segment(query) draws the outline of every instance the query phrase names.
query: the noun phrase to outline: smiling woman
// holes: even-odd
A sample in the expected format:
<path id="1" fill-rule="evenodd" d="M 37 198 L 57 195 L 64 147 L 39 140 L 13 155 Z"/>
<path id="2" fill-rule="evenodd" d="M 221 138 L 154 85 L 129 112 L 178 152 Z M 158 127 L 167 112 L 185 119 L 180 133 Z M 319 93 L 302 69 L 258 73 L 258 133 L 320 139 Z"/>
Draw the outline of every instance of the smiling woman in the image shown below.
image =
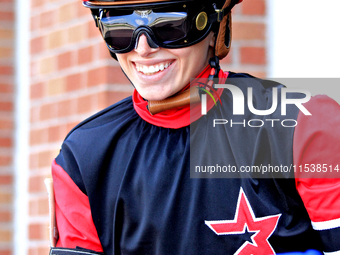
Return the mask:
<path id="1" fill-rule="evenodd" d="M 302 173 L 288 170 L 301 166 L 320 163 L 335 166 L 340 163 L 332 155 L 340 152 L 340 120 L 329 116 L 340 116 L 340 107 L 332 100 L 323 96 L 304 100 L 298 92 L 287 95 L 283 84 L 259 79 L 247 74 L 222 71 L 218 62 L 229 53 L 231 37 L 231 10 L 239 0 L 177 0 L 93 1 L 89 0 L 82 3 L 91 9 L 94 19 L 113 58 L 119 61 L 120 66 L 135 88 L 133 95 L 103 110 L 79 124 L 68 134 L 57 157 L 52 163 L 56 208 L 56 221 L 59 234 L 56 246 L 51 249 L 51 254 L 170 254 L 183 255 L 212 254 L 259 254 L 264 255 L 312 250 L 334 252 L 340 250 L 339 178 L 306 178 Z M 230 94 L 230 88 L 237 90 L 239 95 L 251 95 L 238 104 L 242 109 L 241 113 L 233 109 L 236 99 Z M 299 106 L 301 101 L 308 101 L 305 106 L 314 117 L 306 116 Z M 229 119 L 231 125 L 214 125 L 219 121 L 225 124 Z M 329 119 L 328 125 L 317 125 Z M 156 106 L 158 110 L 152 111 L 150 106 Z M 244 107 L 245 101 L 252 107 Z M 339 177 L 338 172 L 330 177 Z M 195 104 L 189 100 L 195 98 Z"/>

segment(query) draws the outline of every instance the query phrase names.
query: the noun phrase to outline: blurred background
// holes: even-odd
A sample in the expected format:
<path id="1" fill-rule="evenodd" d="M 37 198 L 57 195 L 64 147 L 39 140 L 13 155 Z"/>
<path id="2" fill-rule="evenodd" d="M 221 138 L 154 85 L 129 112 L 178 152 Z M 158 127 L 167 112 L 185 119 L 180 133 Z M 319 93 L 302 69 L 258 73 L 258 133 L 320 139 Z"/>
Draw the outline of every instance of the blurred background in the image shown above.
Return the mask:
<path id="1" fill-rule="evenodd" d="M 133 89 L 122 72 L 117 62 L 112 59 L 97 30 L 88 9 L 82 7 L 81 0 L 0 0 L 0 255 L 47 255 L 49 250 L 48 233 L 48 202 L 43 180 L 50 175 L 50 166 L 65 136 L 77 123 L 96 112 L 131 94 Z M 221 63 L 224 71 L 245 72 L 263 78 L 339 78 L 340 42 L 338 28 L 340 21 L 339 15 L 340 1 L 336 0 L 317 1 L 313 0 L 245 0 L 233 10 L 233 38 L 231 54 Z M 339 86 L 334 82 L 330 95 L 340 94 Z"/>

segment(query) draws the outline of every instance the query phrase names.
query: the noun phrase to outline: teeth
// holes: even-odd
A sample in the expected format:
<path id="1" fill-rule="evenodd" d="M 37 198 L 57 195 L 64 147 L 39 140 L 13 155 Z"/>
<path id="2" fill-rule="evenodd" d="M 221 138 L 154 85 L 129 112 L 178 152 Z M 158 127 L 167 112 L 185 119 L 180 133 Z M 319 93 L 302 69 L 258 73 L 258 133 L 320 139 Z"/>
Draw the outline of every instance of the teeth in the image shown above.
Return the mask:
<path id="1" fill-rule="evenodd" d="M 150 75 L 156 73 L 160 71 L 162 71 L 170 66 L 173 63 L 168 62 L 167 63 L 163 63 L 156 65 L 151 66 L 141 65 L 136 63 L 136 68 L 138 72 L 142 72 L 143 74 Z"/>
<path id="2" fill-rule="evenodd" d="M 148 73 L 149 72 L 149 68 L 146 66 L 142 67 L 142 70 L 140 70 L 144 73 Z"/>
<path id="3" fill-rule="evenodd" d="M 148 71 L 150 72 L 148 73 L 154 73 L 155 71 L 155 67 L 154 66 L 150 66 Z"/>

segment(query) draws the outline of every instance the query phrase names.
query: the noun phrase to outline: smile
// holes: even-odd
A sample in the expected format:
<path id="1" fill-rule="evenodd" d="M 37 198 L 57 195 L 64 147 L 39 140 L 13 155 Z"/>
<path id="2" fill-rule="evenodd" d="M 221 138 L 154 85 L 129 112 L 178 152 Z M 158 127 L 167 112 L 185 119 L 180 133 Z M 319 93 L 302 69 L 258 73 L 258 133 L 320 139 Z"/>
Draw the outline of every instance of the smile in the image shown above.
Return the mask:
<path id="1" fill-rule="evenodd" d="M 164 70 L 169 67 L 172 63 L 173 62 L 166 62 L 155 65 L 144 65 L 136 63 L 136 67 L 137 71 L 142 73 L 146 75 L 151 75 Z"/>

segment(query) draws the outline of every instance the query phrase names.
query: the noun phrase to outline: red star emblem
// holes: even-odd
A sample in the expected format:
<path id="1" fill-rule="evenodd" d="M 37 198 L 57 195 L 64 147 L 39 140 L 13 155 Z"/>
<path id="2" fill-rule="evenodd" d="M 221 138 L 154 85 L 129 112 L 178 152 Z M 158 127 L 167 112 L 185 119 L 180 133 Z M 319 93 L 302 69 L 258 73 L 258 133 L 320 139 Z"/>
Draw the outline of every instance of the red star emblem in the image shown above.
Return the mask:
<path id="1" fill-rule="evenodd" d="M 235 255 L 247 255 L 251 254 L 256 255 L 266 255 L 275 254 L 275 252 L 268 241 L 268 239 L 272 234 L 276 228 L 279 219 L 281 214 L 263 217 L 256 218 L 247 198 L 242 188 L 241 188 L 239 194 L 235 216 L 233 220 L 205 221 L 205 224 L 211 228 L 217 235 L 224 235 L 243 234 L 249 231 L 254 233 L 251 237 L 251 242 L 245 241 L 241 247 L 235 252 Z"/>

